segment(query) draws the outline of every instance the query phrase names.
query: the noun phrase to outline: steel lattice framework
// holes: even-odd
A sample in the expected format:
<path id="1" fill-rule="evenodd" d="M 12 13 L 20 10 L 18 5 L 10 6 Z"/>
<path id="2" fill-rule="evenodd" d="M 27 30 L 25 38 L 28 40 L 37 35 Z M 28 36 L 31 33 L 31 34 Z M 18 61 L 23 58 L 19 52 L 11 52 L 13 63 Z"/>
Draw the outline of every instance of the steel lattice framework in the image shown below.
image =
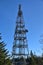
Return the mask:
<path id="1" fill-rule="evenodd" d="M 21 5 L 19 5 L 18 16 L 17 15 L 16 25 L 14 37 L 13 50 L 12 54 L 13 58 L 17 57 L 26 56 L 28 55 L 28 46 L 27 41 L 26 34 L 28 31 L 25 27 L 23 16 L 23 13 L 21 9 Z"/>

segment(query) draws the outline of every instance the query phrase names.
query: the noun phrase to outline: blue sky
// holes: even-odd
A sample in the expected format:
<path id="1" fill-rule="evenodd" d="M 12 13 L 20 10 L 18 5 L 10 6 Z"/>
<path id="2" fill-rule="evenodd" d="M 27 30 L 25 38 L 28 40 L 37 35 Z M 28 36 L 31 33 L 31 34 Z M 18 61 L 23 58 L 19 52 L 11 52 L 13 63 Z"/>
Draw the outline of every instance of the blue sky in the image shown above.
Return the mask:
<path id="1" fill-rule="evenodd" d="M 24 18 L 25 25 L 29 32 L 27 34 L 28 44 L 29 50 L 33 50 L 31 51 L 36 52 L 36 54 L 40 55 L 42 52 L 41 48 L 42 46 L 39 42 L 40 38 L 41 40 L 40 35 L 43 34 L 43 0 L 0 0 L 0 32 L 2 33 L 2 37 L 4 41 L 7 45 L 6 47 L 9 51 L 11 54 L 12 50 L 13 42 L 15 29 L 16 17 L 17 19 L 18 5 L 21 4 L 22 5 L 22 9 Z"/>

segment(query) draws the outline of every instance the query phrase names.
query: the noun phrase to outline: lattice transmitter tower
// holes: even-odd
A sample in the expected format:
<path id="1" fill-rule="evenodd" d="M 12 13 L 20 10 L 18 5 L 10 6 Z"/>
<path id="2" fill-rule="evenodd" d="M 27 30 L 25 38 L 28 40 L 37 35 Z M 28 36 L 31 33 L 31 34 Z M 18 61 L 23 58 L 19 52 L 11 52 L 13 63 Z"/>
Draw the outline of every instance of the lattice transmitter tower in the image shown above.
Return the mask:
<path id="1" fill-rule="evenodd" d="M 16 25 L 14 37 L 13 50 L 12 54 L 13 58 L 15 58 L 23 56 L 24 58 L 24 56 L 28 56 L 28 46 L 27 41 L 26 34 L 28 31 L 29 30 L 25 29 L 25 26 L 23 17 L 23 13 L 21 9 L 21 5 L 19 5 L 18 16 L 17 15 Z"/>

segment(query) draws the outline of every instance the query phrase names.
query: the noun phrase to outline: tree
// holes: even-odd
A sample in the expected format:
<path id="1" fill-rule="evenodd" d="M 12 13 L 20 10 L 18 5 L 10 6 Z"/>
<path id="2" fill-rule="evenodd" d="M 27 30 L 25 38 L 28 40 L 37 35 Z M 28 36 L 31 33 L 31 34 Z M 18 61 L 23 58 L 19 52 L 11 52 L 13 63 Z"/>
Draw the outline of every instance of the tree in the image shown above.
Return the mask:
<path id="1" fill-rule="evenodd" d="M 10 57 L 9 57 L 7 49 L 5 49 L 6 44 L 2 41 L 1 32 L 0 34 L 0 65 L 11 65 Z"/>
<path id="2" fill-rule="evenodd" d="M 36 57 L 33 53 L 31 49 L 30 56 L 31 56 L 30 61 L 30 65 L 37 65 L 36 62 Z"/>

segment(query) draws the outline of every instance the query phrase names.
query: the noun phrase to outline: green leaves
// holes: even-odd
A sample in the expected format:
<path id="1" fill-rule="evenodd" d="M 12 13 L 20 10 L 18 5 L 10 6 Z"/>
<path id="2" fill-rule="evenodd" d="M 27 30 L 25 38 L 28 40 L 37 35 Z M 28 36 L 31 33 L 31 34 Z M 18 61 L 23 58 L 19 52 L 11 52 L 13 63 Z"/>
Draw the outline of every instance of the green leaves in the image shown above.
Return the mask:
<path id="1" fill-rule="evenodd" d="M 11 65 L 11 60 L 10 62 L 9 54 L 7 53 L 9 53 L 5 47 L 7 45 L 2 41 L 0 41 L 0 59 L 0 65 Z M 0 39 L 1 40 L 3 38 Z"/>

